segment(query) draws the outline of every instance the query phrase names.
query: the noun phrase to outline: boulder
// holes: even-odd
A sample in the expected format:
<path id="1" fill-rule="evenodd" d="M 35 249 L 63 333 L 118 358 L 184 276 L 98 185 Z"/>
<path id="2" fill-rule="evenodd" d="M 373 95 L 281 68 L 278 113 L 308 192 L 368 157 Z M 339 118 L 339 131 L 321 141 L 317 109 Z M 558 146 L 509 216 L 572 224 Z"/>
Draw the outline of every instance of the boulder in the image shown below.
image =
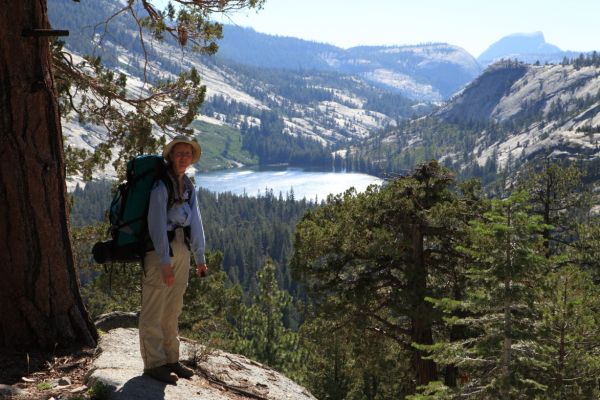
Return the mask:
<path id="1" fill-rule="evenodd" d="M 181 362 L 195 369 L 196 375 L 189 380 L 181 379 L 174 385 L 166 384 L 143 375 L 143 365 L 139 349 L 138 330 L 133 328 L 115 328 L 101 336 L 93 362 L 87 377 L 87 386 L 92 388 L 100 383 L 110 388 L 110 399 L 128 400 L 150 400 L 154 399 L 177 400 L 203 399 L 207 400 L 243 399 L 286 400 L 317 400 L 306 389 L 271 368 L 242 356 L 215 350 L 209 350 L 193 341 L 181 340 Z"/>
<path id="2" fill-rule="evenodd" d="M 118 328 L 134 328 L 138 326 L 139 312 L 131 312 L 116 311 L 100 315 L 96 320 L 95 323 L 96 328 L 106 332 L 113 329 Z"/>

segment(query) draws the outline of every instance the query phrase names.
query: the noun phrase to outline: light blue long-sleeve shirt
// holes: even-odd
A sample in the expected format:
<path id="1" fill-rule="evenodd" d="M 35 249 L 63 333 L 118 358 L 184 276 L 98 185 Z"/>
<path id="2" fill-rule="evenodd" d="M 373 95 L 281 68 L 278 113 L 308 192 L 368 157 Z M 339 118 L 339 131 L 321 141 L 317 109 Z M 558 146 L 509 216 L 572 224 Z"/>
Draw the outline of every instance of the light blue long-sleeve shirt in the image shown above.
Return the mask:
<path id="1" fill-rule="evenodd" d="M 200 213 L 198 209 L 197 202 L 196 192 L 194 187 L 189 180 L 184 191 L 183 197 L 180 202 L 175 202 L 171 208 L 167 210 L 168 196 L 168 191 L 166 185 L 162 180 L 158 180 L 151 191 L 147 221 L 150 236 L 155 250 L 161 261 L 161 264 L 171 264 L 171 259 L 169 253 L 169 244 L 167 232 L 177 228 L 190 226 L 190 247 L 193 254 L 196 264 L 205 263 L 205 237 Z M 191 201 L 187 200 L 191 197 Z"/>

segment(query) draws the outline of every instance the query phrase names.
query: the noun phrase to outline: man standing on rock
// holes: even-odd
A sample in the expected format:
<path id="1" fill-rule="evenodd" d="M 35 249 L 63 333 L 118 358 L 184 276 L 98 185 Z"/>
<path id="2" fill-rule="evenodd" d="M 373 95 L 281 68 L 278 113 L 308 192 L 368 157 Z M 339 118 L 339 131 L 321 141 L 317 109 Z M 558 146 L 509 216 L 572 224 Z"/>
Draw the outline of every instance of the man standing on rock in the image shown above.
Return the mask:
<path id="1" fill-rule="evenodd" d="M 147 253 L 144 259 L 144 273 L 142 289 L 142 305 L 139 322 L 140 347 L 144 365 L 144 374 L 166 383 L 175 383 L 179 377 L 189 379 L 193 374 L 193 370 L 182 365 L 179 360 L 178 318 L 182 310 L 184 293 L 188 283 L 191 250 L 194 256 L 197 274 L 202 278 L 208 270 L 205 259 L 205 240 L 201 217 L 197 205 L 196 191 L 192 182 L 185 174 L 186 170 L 200 159 L 201 147 L 196 141 L 184 136 L 178 136 L 165 146 L 163 154 L 168 166 L 168 177 L 172 184 L 173 198 L 169 202 L 169 191 L 164 182 L 158 179 L 151 193 L 148 215 L 148 227 L 154 250 Z"/>

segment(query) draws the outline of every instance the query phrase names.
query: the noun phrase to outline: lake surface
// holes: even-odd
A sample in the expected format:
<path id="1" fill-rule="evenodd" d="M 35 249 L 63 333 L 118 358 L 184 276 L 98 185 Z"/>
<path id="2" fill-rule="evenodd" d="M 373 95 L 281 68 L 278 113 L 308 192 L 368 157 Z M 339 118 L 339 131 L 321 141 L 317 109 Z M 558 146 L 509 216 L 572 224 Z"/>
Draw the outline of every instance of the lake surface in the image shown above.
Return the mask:
<path id="1" fill-rule="evenodd" d="M 324 172 L 286 167 L 282 168 L 262 169 L 232 169 L 196 174 L 196 186 L 218 193 L 229 192 L 240 195 L 246 194 L 250 196 L 264 195 L 266 191 L 272 189 L 276 197 L 281 192 L 284 197 L 293 190 L 295 199 L 325 200 L 328 195 L 342 193 L 351 187 L 355 187 L 359 192 L 365 190 L 369 184 L 381 184 L 382 180 L 373 176 L 360 173 L 338 172 Z"/>

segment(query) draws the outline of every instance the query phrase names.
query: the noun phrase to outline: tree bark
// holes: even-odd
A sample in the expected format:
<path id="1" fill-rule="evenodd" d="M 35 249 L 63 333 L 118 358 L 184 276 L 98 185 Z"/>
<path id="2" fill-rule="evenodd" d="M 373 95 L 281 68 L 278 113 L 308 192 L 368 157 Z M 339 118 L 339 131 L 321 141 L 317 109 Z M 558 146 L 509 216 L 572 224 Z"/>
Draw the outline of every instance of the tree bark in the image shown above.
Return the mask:
<path id="1" fill-rule="evenodd" d="M 416 386 L 423 386 L 438 379 L 437 370 L 437 366 L 435 362 L 425 358 L 428 354 L 421 350 L 414 349 L 412 353 L 411 363 L 415 374 L 416 382 Z M 427 345 L 433 345 L 433 340 L 430 320 L 425 315 L 423 318 L 415 317 L 411 318 L 411 340 L 415 343 Z"/>
<path id="2" fill-rule="evenodd" d="M 412 243 L 412 270 L 408 277 L 408 285 L 413 291 L 413 314 L 411 317 L 411 339 L 413 343 L 428 345 L 433 345 L 432 317 L 433 311 L 431 305 L 424 300 L 427 295 L 427 269 L 424 259 L 424 236 L 422 231 L 422 227 L 418 224 L 414 224 L 411 231 Z M 424 358 L 428 355 L 422 350 L 414 349 L 412 353 L 412 366 L 415 373 L 416 381 L 417 386 L 423 386 L 428 384 L 429 382 L 437 380 L 437 366 L 435 362 Z"/>
<path id="3" fill-rule="evenodd" d="M 95 346 L 97 333 L 84 307 L 79 290 L 79 277 L 74 265 L 69 229 L 63 146 L 57 98 L 51 68 L 51 58 L 48 37 L 22 37 L 23 29 L 49 28 L 47 13 L 46 0 L 20 0 L 8 2 L 0 10 L 0 267 L 0 347 L 19 349 L 41 348 L 51 349 L 57 346 L 84 345 Z"/>

